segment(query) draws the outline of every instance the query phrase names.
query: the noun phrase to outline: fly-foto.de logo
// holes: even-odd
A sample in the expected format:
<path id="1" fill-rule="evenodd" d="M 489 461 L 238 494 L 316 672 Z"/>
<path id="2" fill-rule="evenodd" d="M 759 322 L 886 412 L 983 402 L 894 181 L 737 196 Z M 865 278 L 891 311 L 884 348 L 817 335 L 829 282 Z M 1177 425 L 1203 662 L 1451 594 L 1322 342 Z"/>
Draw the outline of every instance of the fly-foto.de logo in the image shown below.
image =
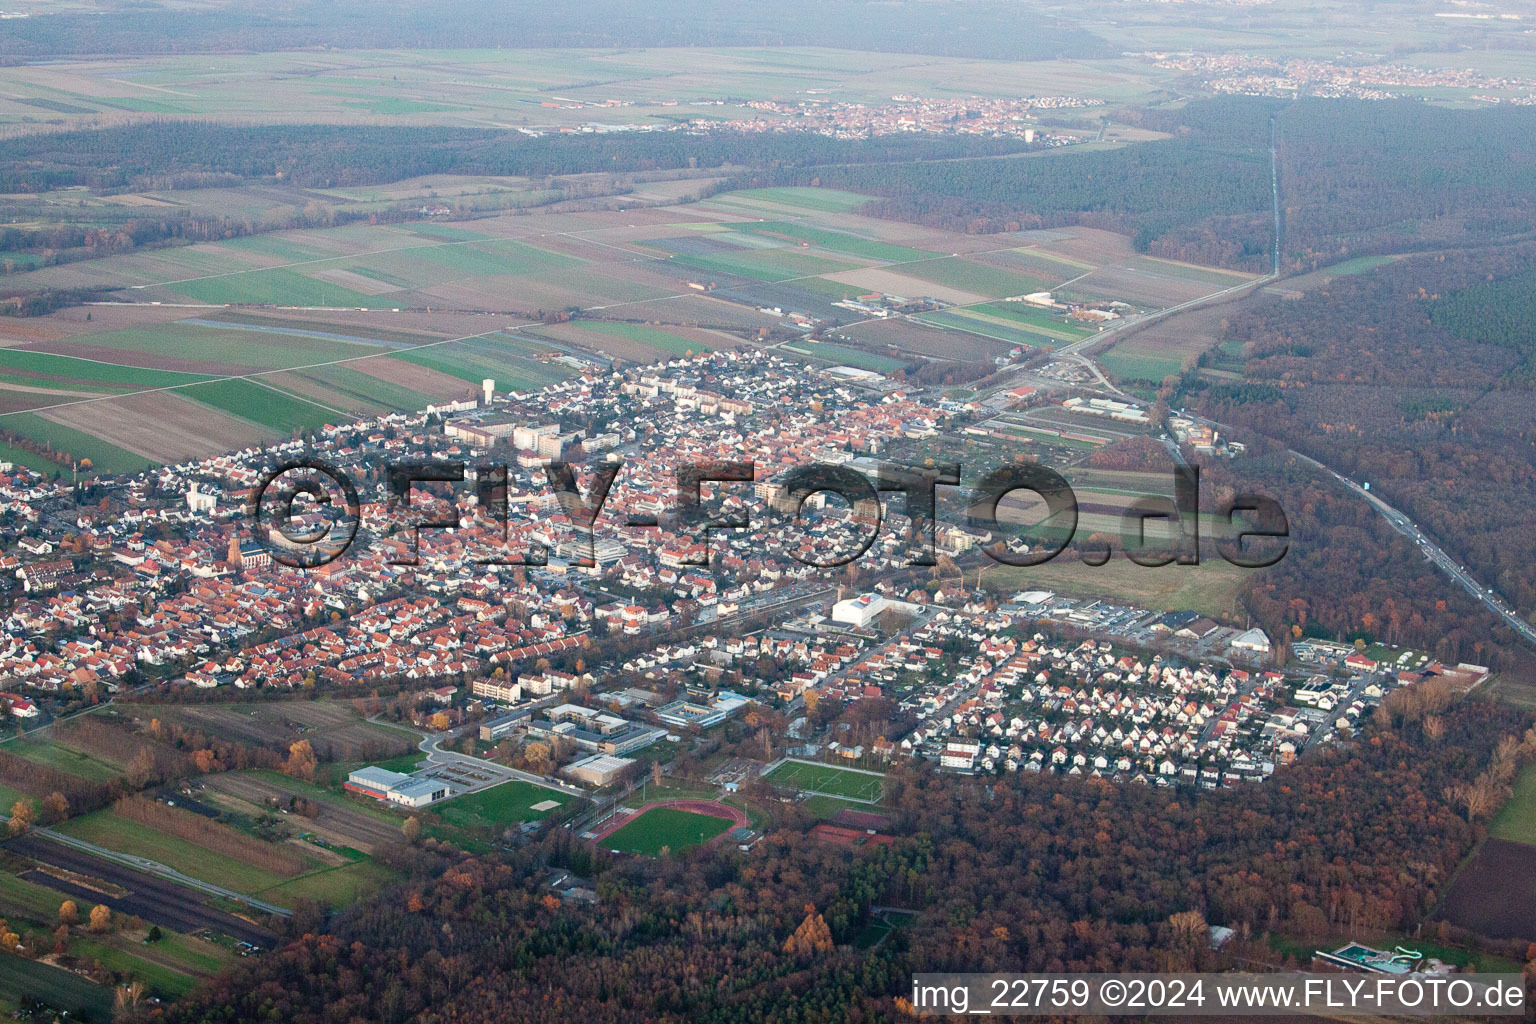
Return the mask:
<path id="1" fill-rule="evenodd" d="M 561 546 L 561 556 L 570 564 L 592 567 L 598 526 L 667 531 L 692 538 L 680 564 L 708 565 L 712 533 L 767 528 L 792 541 L 782 546 L 800 563 L 826 569 L 846 565 L 863 556 L 881 535 L 886 501 L 897 498 L 906 521 L 904 558 L 908 566 L 935 566 L 940 494 L 958 493 L 960 510 L 951 520 L 971 531 L 981 552 L 996 563 L 1030 567 L 1051 561 L 1076 542 L 1082 516 L 1076 492 L 1059 472 L 1035 463 L 1002 465 L 962 488 L 959 464 L 926 468 L 880 463 L 872 477 L 849 465 L 813 463 L 773 472 L 755 507 L 739 501 L 729 511 L 709 507 L 706 491 L 764 482 L 751 461 L 705 461 L 680 464 L 673 475 L 673 504 L 669 516 L 631 510 L 603 519 L 609 495 L 626 464 L 615 459 L 589 468 L 585 487 L 578 482 L 578 465 L 557 461 L 542 466 L 544 486 L 566 518 L 571 540 Z M 416 565 L 422 531 L 461 529 L 460 498 L 490 527 L 478 532 L 474 562 L 489 565 L 547 566 L 551 552 L 543 544 L 514 549 L 506 543 L 511 526 L 508 465 L 434 459 L 398 461 L 384 466 L 379 526 L 405 542 L 391 550 L 390 565 Z M 300 459 L 271 468 L 254 489 L 245 509 L 255 535 L 277 563 L 296 568 L 316 568 L 341 558 L 358 538 L 365 517 L 357 486 L 342 468 L 320 460 Z M 1198 466 L 1176 466 L 1171 497 L 1144 495 L 1129 502 L 1118 515 L 1120 547 L 1129 559 L 1143 566 L 1198 565 L 1201 554 L 1201 503 Z M 1221 558 L 1244 569 L 1276 564 L 1289 550 L 1289 523 L 1281 506 L 1269 496 L 1240 492 L 1215 511 L 1213 542 Z M 792 543 L 794 531 L 806 529 L 807 504 L 815 495 L 840 497 L 847 540 L 833 547 Z M 1026 528 L 1001 522 L 1002 506 L 1028 497 L 1032 505 L 1044 505 L 1040 521 Z M 1101 566 L 1111 555 L 1107 546 L 1082 552 L 1084 562 Z M 429 492 L 441 499 L 426 507 L 415 499 Z M 1149 540 L 1149 525 L 1165 536 Z"/>

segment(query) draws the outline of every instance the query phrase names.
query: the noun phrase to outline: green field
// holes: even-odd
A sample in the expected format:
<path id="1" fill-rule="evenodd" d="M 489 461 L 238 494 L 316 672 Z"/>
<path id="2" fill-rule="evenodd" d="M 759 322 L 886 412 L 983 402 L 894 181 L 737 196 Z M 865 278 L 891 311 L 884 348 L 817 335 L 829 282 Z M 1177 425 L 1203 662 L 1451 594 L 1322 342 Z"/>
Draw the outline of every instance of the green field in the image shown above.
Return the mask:
<path id="1" fill-rule="evenodd" d="M 224 364 L 232 371 L 239 369 L 272 369 L 352 358 L 380 351 L 379 347 L 363 341 L 350 342 L 295 332 L 291 334 L 270 330 L 243 330 L 238 326 L 224 326 L 217 324 L 171 323 L 149 328 L 135 328 L 82 336 L 76 339 L 82 344 L 162 359 L 191 360 Z M 196 374 L 178 374 L 178 383 L 196 380 Z"/>
<path id="2" fill-rule="evenodd" d="M 515 823 L 543 819 L 553 811 L 533 811 L 532 806 L 548 800 L 556 800 L 563 806 L 572 799 L 569 795 L 518 780 L 513 780 L 436 805 L 433 809 L 446 823 L 462 827 L 502 828 Z"/>
<path id="3" fill-rule="evenodd" d="M 700 342 L 669 333 L 663 329 L 637 324 L 581 320 L 579 324 L 581 329 L 611 336 L 622 337 L 665 352 L 680 356 L 711 351 L 708 346 Z"/>
<path id="4" fill-rule="evenodd" d="M 841 272 L 856 269 L 860 264 L 847 263 L 788 249 L 746 250 L 740 253 L 716 253 L 705 255 L 677 255 L 672 258 L 673 263 L 708 271 L 723 273 L 769 282 Z"/>
<path id="5" fill-rule="evenodd" d="M 230 273 L 194 279 L 164 286 L 192 301 L 214 304 L 267 304 L 287 306 L 386 308 L 397 306 L 399 302 L 388 294 L 371 296 L 285 268 L 274 268 Z"/>
<path id="6" fill-rule="evenodd" d="M 433 397 L 396 383 L 372 376 L 344 365 L 328 365 L 295 372 L 299 377 L 319 383 L 339 395 L 356 399 L 391 410 L 409 412 L 420 410 L 434 401 Z M 281 385 L 282 377 L 273 377 L 270 382 Z"/>
<path id="7" fill-rule="evenodd" d="M 34 453 L 0 440 L 0 462 L 7 462 L 27 467 L 44 474 L 63 469 L 67 470 L 68 466 L 53 462 Z M 8 418 L 0 418 L 0 428 L 11 429 Z"/>
<path id="8" fill-rule="evenodd" d="M 1488 833 L 1493 837 L 1536 846 L 1536 763 L 1526 765 L 1517 778 L 1512 794 L 1490 824 Z"/>
<path id="9" fill-rule="evenodd" d="M 876 801 L 881 797 L 883 777 L 833 766 L 793 761 L 785 761 L 766 776 L 770 783 L 809 792 L 868 802 Z"/>
<path id="10" fill-rule="evenodd" d="M 985 264 L 957 257 L 944 257 L 903 264 L 897 269 L 903 275 L 981 295 L 997 298 L 1049 290 L 1052 283 L 1043 279 L 1015 273 Z"/>
<path id="11" fill-rule="evenodd" d="M 400 876 L 391 869 L 368 859 L 363 859 L 350 863 L 305 874 L 252 894 L 261 899 L 281 906 L 292 907 L 299 899 L 307 899 L 332 908 L 345 906 L 397 880 Z"/>
<path id="12" fill-rule="evenodd" d="M 335 254 L 318 247 L 309 246 L 289 240 L 281 235 L 263 234 L 243 237 L 219 243 L 221 247 L 239 251 L 253 252 L 295 263 L 329 258 Z"/>
<path id="13" fill-rule="evenodd" d="M 994 303 L 955 311 L 963 315 L 984 317 L 992 321 L 999 321 L 1061 341 L 1076 341 L 1096 333 L 1095 329 L 1066 321 L 1062 316 L 1016 303 Z"/>
<path id="14" fill-rule="evenodd" d="M 26 759 L 90 781 L 106 782 L 123 774 L 121 768 L 85 753 L 47 739 L 26 738 L 16 740 L 6 745 L 5 749 Z"/>
<path id="15" fill-rule="evenodd" d="M 27 880 L 5 872 L 0 872 L 0 906 L 4 906 L 6 915 L 23 917 L 43 925 L 56 925 L 58 909 L 63 901 L 71 898 L 47 886 Z M 81 920 L 87 919 L 92 902 L 76 898 Z"/>
<path id="16" fill-rule="evenodd" d="M 1354 258 L 1323 268 L 1325 273 L 1332 276 L 1351 276 L 1365 273 L 1378 267 L 1394 262 L 1397 257 L 1389 256 L 1363 256 Z"/>
<path id="17" fill-rule="evenodd" d="M 1124 345 L 1118 345 L 1094 357 L 1111 377 L 1123 380 L 1144 380 L 1155 384 L 1160 383 L 1170 374 L 1180 374 L 1183 370 L 1183 353 L 1136 350 L 1132 343 L 1136 338 Z"/>
<path id="18" fill-rule="evenodd" d="M 110 1018 L 113 998 L 111 990 L 93 984 L 72 972 L 10 954 L 0 954 L 0 990 L 9 998 L 30 996 L 68 1011 L 77 1019 L 105 1024 Z"/>
<path id="19" fill-rule="evenodd" d="M 288 880 L 283 876 L 229 857 L 216 857 L 200 846 L 124 818 L 107 809 L 69 820 L 57 826 L 60 831 L 119 852 L 150 858 L 203 881 L 248 894 L 272 888 Z"/>
<path id="20" fill-rule="evenodd" d="M 21 349 L 0 348 L 0 368 L 22 372 L 0 375 L 6 382 L 34 387 L 92 390 L 164 387 L 198 381 L 202 375 L 99 362 L 75 357 Z"/>
<path id="21" fill-rule="evenodd" d="M 303 399 L 250 380 L 236 378 L 191 386 L 182 390 L 181 394 L 201 403 L 268 427 L 282 434 L 288 434 L 297 429 L 318 429 L 329 423 L 344 422 L 348 417 Z"/>
<path id="22" fill-rule="evenodd" d="M 161 940 L 149 948 L 126 936 L 91 936 L 78 932 L 70 937 L 70 955 L 96 960 L 106 968 L 142 980 L 163 996 L 176 997 L 191 989 L 202 976 L 211 976 L 228 964 L 232 956 L 228 951 L 209 942 L 163 928 Z M 50 929 L 56 925 L 59 906 L 70 897 L 54 889 L 7 874 L 0 874 L 0 912 L 15 925 L 24 920 L 29 926 L 38 929 Z M 81 921 L 86 920 L 94 903 L 74 897 Z"/>
<path id="23" fill-rule="evenodd" d="M 1155 275 L 1182 281 L 1207 285 L 1217 288 L 1228 288 L 1251 279 L 1254 275 L 1236 271 L 1225 271 L 1218 268 L 1201 266 L 1144 256 L 1136 256 L 1127 261 L 1127 267 Z"/>
<path id="24" fill-rule="evenodd" d="M 733 199 L 746 199 L 809 211 L 829 213 L 840 213 L 852 211 L 870 202 L 872 197 L 866 195 L 838 190 L 807 187 L 781 187 L 741 190 L 714 197 L 714 201 L 727 204 Z"/>
<path id="25" fill-rule="evenodd" d="M 544 363 L 527 356 L 528 344 L 509 335 L 472 339 L 395 353 L 388 357 L 420 365 L 474 385 L 476 389 L 484 378 L 495 378 L 498 390 L 523 390 L 536 388 L 574 376 L 573 370 L 559 364 Z"/>
<path id="26" fill-rule="evenodd" d="M 127 949 L 90 937 L 73 937 L 70 944 L 70 955 L 97 961 L 106 969 L 142 982 L 149 988 L 152 994 L 165 998 L 177 998 L 194 988 L 201 979 L 154 960 L 139 956 Z"/>
<path id="27" fill-rule="evenodd" d="M 912 248 L 859 237 L 854 235 L 779 221 L 766 221 L 739 225 L 736 230 L 767 238 L 786 238 L 807 242 L 824 249 L 862 257 L 893 262 L 926 259 L 941 255 L 931 251 Z"/>
<path id="28" fill-rule="evenodd" d="M 917 320 L 941 329 L 961 330 L 977 334 L 1010 344 L 1031 347 L 1055 347 L 1070 340 L 1060 336 L 1062 332 L 1043 330 L 1007 320 L 1001 317 L 986 314 L 971 308 L 957 308 L 938 312 L 919 314 Z"/>
<path id="29" fill-rule="evenodd" d="M 44 443 L 75 460 L 90 458 L 95 473 L 135 473 L 150 467 L 153 462 L 143 456 L 127 451 L 93 435 L 51 421 L 31 412 L 0 417 L 0 427 Z M 21 461 L 41 470 L 49 469 L 35 455 Z M 62 468 L 68 472 L 67 462 Z"/>
<path id="30" fill-rule="evenodd" d="M 730 819 L 671 808 L 659 807 L 651 809 L 620 828 L 601 841 L 603 848 L 625 853 L 633 853 L 649 856 L 658 856 L 664 850 L 675 853 L 700 845 L 732 827 L 733 823 Z"/>
<path id="31" fill-rule="evenodd" d="M 1143 567 L 1117 555 L 1102 567 L 1091 567 L 1076 561 L 1058 560 L 1037 566 L 1023 567 L 998 566 L 985 574 L 984 585 L 1004 596 L 1022 590 L 1043 589 L 1069 596 L 1097 597 L 1158 611 L 1193 610 L 1212 617 L 1232 616 L 1239 608 L 1238 595 L 1252 573 L 1219 560 L 1203 559 L 1198 566 Z"/>
<path id="32" fill-rule="evenodd" d="M 806 340 L 782 345 L 783 350 L 825 361 L 833 365 L 845 365 L 880 373 L 889 373 L 908 365 L 903 361 L 893 357 L 832 343 Z"/>

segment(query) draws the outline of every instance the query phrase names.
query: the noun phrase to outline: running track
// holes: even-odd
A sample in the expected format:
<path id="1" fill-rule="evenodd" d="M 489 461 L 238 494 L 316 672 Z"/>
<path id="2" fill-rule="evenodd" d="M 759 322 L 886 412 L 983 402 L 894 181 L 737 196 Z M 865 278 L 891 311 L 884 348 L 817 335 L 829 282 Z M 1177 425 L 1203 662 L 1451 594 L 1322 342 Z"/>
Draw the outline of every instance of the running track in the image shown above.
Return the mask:
<path id="1" fill-rule="evenodd" d="M 747 816 L 739 809 L 711 801 L 684 799 L 648 802 L 633 813 L 623 817 L 611 819 L 593 838 L 592 843 L 599 843 L 613 833 L 650 810 L 657 808 L 670 808 L 720 818 L 729 818 L 734 822 L 734 826 L 747 826 L 749 822 Z M 728 828 L 721 836 L 729 835 Z"/>

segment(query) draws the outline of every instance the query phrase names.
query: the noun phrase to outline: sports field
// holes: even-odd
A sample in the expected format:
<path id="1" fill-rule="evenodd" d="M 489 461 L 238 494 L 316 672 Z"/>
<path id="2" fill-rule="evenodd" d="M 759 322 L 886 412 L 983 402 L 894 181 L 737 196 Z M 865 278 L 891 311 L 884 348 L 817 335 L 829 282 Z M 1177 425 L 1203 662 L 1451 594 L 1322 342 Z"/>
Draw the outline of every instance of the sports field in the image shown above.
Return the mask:
<path id="1" fill-rule="evenodd" d="M 447 823 L 462 827 L 500 828 L 521 822 L 542 819 L 558 808 L 532 809 L 536 806 L 552 800 L 562 807 L 574 798 L 563 793 L 514 779 L 490 788 L 450 800 L 435 806 L 433 810 Z"/>
<path id="2" fill-rule="evenodd" d="M 831 766 L 797 761 L 787 761 L 777 767 L 766 776 L 769 782 L 803 791 L 869 802 L 878 801 L 882 792 L 883 776 Z"/>
<path id="3" fill-rule="evenodd" d="M 601 845 L 606 849 L 649 856 L 659 855 L 663 850 L 674 853 L 703 844 L 733 826 L 731 818 L 719 817 L 668 807 L 655 807 L 643 813 L 603 839 Z"/>

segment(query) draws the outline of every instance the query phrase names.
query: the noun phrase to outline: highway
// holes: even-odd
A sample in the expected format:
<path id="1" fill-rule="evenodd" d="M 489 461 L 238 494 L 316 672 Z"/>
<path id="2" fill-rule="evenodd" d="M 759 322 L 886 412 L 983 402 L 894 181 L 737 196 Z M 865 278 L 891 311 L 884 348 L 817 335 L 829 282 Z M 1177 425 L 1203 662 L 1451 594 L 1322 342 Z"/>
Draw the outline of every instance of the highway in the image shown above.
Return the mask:
<path id="1" fill-rule="evenodd" d="M 1536 627 L 1520 616 L 1491 588 L 1485 587 L 1433 541 L 1409 516 L 1387 503 L 1358 483 L 1312 458 L 1292 451 L 1297 458 L 1327 473 L 1372 505 L 1396 531 L 1414 541 L 1426 557 L 1484 606 L 1499 617 L 1512 629 L 1530 643 L 1536 644 Z"/>

